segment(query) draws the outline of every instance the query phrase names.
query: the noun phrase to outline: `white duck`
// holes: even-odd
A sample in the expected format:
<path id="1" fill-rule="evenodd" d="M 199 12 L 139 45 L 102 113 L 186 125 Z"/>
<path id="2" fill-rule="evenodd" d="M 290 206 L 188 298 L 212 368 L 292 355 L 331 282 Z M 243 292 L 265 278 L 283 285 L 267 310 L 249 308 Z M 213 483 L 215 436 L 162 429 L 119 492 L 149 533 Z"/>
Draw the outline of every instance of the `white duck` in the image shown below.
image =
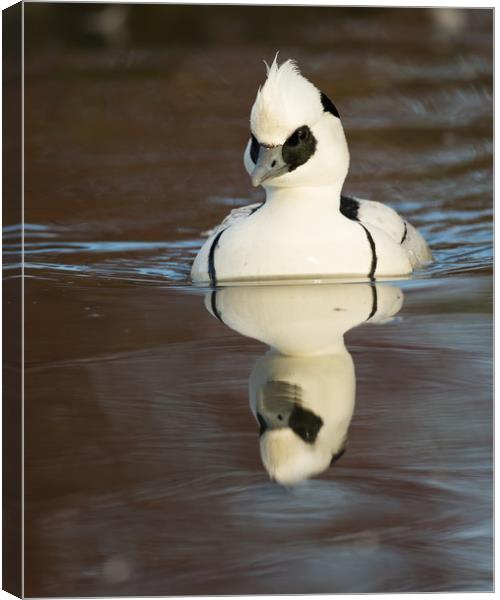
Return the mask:
<path id="1" fill-rule="evenodd" d="M 344 343 L 344 333 L 363 322 L 376 323 L 385 322 L 400 310 L 404 296 L 399 288 L 383 284 L 358 284 L 231 286 L 213 290 L 206 295 L 205 302 L 210 312 L 225 324 L 240 333 L 268 344 L 271 348 L 255 363 L 249 382 L 250 407 L 260 427 L 259 445 L 262 461 L 271 478 L 282 484 L 293 484 L 324 471 L 343 454 L 355 403 L 355 374 L 353 361 Z"/>
<path id="2" fill-rule="evenodd" d="M 363 278 L 397 277 L 410 274 L 414 268 L 432 260 L 431 252 L 421 235 L 392 209 L 380 203 L 343 196 L 341 192 L 349 168 L 349 153 L 339 113 L 329 98 L 301 75 L 295 63 L 291 59 L 279 66 L 275 58 L 267 73 L 267 79 L 259 90 L 251 111 L 251 136 L 244 154 L 244 163 L 254 186 L 262 185 L 267 193 L 265 202 L 234 210 L 211 234 L 199 252 L 192 267 L 191 275 L 194 282 L 216 284 L 247 281 L 274 281 L 294 279 Z"/>

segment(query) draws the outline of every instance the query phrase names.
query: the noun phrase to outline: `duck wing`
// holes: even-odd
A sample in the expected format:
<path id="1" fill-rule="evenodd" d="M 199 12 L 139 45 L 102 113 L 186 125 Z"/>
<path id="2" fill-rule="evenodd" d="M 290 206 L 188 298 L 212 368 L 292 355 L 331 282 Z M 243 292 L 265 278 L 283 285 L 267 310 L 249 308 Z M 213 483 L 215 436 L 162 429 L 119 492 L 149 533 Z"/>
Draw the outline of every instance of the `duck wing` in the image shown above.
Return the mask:
<path id="1" fill-rule="evenodd" d="M 404 248 L 408 254 L 412 267 L 417 267 L 434 260 L 426 242 L 419 232 L 407 221 L 400 216 L 394 209 L 380 202 L 345 196 L 341 196 L 340 211 L 348 218 L 358 221 L 364 225 L 375 227 L 383 231 Z"/>
<path id="2" fill-rule="evenodd" d="M 210 237 L 215 235 L 221 231 L 226 229 L 230 227 L 239 221 L 250 216 L 264 204 L 261 202 L 250 205 L 239 207 L 232 210 L 224 219 L 221 223 L 212 229 L 205 232 L 202 235 L 206 237 Z"/>

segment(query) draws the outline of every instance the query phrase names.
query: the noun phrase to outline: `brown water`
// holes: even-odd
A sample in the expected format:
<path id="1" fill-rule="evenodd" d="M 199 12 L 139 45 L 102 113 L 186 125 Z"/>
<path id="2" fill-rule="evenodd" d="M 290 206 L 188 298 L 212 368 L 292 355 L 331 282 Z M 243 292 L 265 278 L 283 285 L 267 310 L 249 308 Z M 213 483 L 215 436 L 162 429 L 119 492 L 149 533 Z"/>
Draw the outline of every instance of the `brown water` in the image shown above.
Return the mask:
<path id="1" fill-rule="evenodd" d="M 151 45 L 132 39 L 100 48 L 28 46 L 26 71 L 25 290 L 26 329 L 25 430 L 26 595 L 53 596 L 492 590 L 492 11 L 468 11 L 448 22 L 428 11 L 341 11 L 289 13 L 287 28 L 249 36 L 242 13 L 220 9 L 206 44 Z M 238 334 L 211 316 L 203 304 L 204 290 L 190 286 L 189 267 L 203 239 L 201 233 L 220 221 L 230 208 L 261 199 L 262 191 L 251 188 L 241 163 L 248 132 L 248 112 L 264 72 L 261 58 L 270 59 L 278 47 L 283 58 L 296 57 L 305 73 L 334 100 L 342 116 L 353 160 L 345 192 L 388 202 L 422 230 L 434 251 L 436 263 L 410 280 L 397 283 L 406 297 L 397 318 L 388 323 L 355 328 L 345 336 L 356 367 L 357 393 L 346 453 L 330 470 L 300 486 L 286 489 L 270 481 L 260 461 L 257 425 L 248 406 L 248 377 L 266 345 Z M 20 226 L 6 228 L 5 253 L 19 252 Z"/>

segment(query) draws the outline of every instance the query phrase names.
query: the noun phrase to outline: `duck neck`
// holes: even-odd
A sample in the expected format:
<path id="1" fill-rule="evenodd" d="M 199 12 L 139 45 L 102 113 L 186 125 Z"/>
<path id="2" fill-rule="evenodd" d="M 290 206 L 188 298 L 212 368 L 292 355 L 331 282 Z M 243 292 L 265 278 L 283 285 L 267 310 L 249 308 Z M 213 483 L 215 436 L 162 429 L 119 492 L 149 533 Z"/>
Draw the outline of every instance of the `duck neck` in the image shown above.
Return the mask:
<path id="1" fill-rule="evenodd" d="M 305 186 L 289 188 L 282 188 L 272 187 L 266 188 L 266 208 L 274 213 L 275 212 L 296 216 L 300 218 L 306 218 L 313 215 L 320 216 L 328 215 L 334 218 L 343 218 L 340 212 L 340 196 L 343 183 L 324 186 Z"/>

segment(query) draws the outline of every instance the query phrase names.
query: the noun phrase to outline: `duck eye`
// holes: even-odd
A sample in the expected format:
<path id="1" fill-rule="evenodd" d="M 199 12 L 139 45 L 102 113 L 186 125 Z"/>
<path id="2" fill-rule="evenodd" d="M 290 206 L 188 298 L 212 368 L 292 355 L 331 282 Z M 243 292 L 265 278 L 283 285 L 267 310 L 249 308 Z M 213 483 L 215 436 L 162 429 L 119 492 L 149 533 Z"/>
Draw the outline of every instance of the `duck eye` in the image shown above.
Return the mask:
<path id="1" fill-rule="evenodd" d="M 299 128 L 289 137 L 285 143 L 285 145 L 289 147 L 293 147 L 297 146 L 301 142 L 303 142 L 307 140 L 309 136 L 309 128 L 306 126 L 304 126 Z"/>
<path id="2" fill-rule="evenodd" d="M 300 128 L 298 131 L 298 136 L 300 141 L 303 141 L 307 139 L 309 130 L 307 129 L 309 128 L 303 127 L 305 128 Z"/>

